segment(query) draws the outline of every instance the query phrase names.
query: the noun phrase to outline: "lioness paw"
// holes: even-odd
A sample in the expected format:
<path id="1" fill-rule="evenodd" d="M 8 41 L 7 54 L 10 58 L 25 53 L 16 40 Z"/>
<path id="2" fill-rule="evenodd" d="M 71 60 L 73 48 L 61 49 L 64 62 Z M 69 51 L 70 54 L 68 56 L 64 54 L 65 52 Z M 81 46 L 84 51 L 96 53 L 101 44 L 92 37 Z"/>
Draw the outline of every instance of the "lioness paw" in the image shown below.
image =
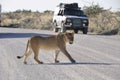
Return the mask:
<path id="1" fill-rule="evenodd" d="M 27 64 L 27 62 L 24 62 L 24 64 Z"/>
<path id="2" fill-rule="evenodd" d="M 43 64 L 43 62 L 39 62 L 38 64 Z"/>
<path id="3" fill-rule="evenodd" d="M 74 60 L 70 61 L 73 63 L 76 63 L 76 61 Z"/>
<path id="4" fill-rule="evenodd" d="M 55 63 L 59 63 L 59 61 L 57 60 L 55 60 Z"/>

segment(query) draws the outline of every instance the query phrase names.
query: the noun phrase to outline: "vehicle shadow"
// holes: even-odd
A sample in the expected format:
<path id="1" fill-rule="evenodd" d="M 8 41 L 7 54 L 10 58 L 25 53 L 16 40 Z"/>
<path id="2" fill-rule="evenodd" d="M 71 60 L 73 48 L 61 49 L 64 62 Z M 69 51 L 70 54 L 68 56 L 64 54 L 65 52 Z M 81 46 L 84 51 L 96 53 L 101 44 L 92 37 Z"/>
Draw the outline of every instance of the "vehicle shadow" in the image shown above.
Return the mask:
<path id="1" fill-rule="evenodd" d="M 25 38 L 35 36 L 52 36 L 52 34 L 44 34 L 32 33 L 0 33 L 0 39 L 3 38 Z"/>

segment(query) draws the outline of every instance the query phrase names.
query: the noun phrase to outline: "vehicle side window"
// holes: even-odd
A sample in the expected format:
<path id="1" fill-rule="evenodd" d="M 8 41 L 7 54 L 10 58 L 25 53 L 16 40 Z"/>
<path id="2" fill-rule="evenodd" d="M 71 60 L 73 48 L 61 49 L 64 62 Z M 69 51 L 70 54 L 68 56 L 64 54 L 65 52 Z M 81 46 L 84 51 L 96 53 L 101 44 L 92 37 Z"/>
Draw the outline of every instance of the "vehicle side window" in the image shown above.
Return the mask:
<path id="1" fill-rule="evenodd" d="M 60 10 L 58 14 L 59 15 L 63 15 L 63 10 Z"/>

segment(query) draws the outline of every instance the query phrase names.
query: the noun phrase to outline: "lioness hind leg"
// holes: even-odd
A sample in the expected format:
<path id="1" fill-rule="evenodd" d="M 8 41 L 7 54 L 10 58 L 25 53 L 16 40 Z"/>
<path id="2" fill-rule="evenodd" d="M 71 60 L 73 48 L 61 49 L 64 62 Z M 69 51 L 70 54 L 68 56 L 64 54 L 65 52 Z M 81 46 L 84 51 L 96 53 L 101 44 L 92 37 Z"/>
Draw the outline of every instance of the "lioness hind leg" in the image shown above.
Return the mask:
<path id="1" fill-rule="evenodd" d="M 32 50 L 28 50 L 25 54 L 24 62 L 22 63 L 26 64 L 27 64 L 27 63 L 26 59 L 32 54 Z"/>
<path id="2" fill-rule="evenodd" d="M 59 50 L 55 50 L 55 63 L 59 63 L 59 61 L 57 60 L 59 52 L 61 51 Z"/>
<path id="3" fill-rule="evenodd" d="M 39 49 L 33 49 L 34 55 L 34 57 L 35 61 L 39 64 L 43 64 L 43 62 L 42 62 L 38 59 Z"/>
<path id="4" fill-rule="evenodd" d="M 67 51 L 66 49 L 61 49 L 61 50 L 68 58 L 72 63 L 75 63 L 76 62 Z"/>

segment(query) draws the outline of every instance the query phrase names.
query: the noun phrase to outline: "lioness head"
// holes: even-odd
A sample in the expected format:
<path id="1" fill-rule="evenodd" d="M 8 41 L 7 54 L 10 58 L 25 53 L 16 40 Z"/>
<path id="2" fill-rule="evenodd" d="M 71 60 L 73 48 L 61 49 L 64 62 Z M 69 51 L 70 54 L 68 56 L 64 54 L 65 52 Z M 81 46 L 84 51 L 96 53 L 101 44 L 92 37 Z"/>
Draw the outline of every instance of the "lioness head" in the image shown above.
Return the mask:
<path id="1" fill-rule="evenodd" d="M 74 32 L 66 32 L 64 33 L 66 38 L 66 40 L 70 43 L 68 44 L 73 44 L 74 38 Z"/>

